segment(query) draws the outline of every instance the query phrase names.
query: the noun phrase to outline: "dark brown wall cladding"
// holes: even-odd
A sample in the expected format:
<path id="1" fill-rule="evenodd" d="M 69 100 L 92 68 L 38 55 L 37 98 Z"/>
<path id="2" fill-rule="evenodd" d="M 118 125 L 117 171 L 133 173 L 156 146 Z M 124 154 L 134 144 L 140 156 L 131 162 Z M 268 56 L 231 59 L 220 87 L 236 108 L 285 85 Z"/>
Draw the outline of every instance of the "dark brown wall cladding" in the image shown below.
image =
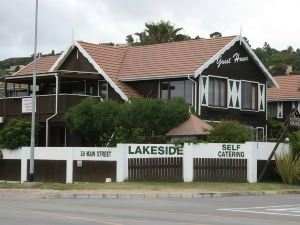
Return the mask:
<path id="1" fill-rule="evenodd" d="M 122 102 L 124 101 L 118 93 L 108 84 L 108 99 L 111 100 L 122 101 Z"/>
<path id="2" fill-rule="evenodd" d="M 152 80 L 148 81 L 143 81 L 125 82 L 132 87 L 142 96 L 146 98 L 148 97 L 153 98 L 158 98 L 158 88 L 159 80 Z"/>
<path id="3" fill-rule="evenodd" d="M 259 112 L 241 111 L 238 109 L 224 109 L 210 108 L 202 105 L 201 110 L 201 119 L 212 121 L 232 120 L 236 120 L 242 123 L 253 126 L 254 127 L 261 127 L 266 125 L 266 116 L 265 112 Z"/>
<path id="4" fill-rule="evenodd" d="M 264 84 L 266 83 L 267 79 L 255 62 L 252 59 L 245 49 L 237 42 L 233 47 L 228 50 L 222 55 L 221 59 L 225 60 L 223 65 L 222 63 L 219 67 L 217 62 L 212 63 L 208 68 L 203 71 L 202 75 L 212 75 L 224 77 L 231 79 L 240 80 L 245 80 L 258 82 Z M 257 127 L 266 126 L 266 112 L 255 112 L 243 111 L 239 109 L 220 109 L 210 108 L 205 106 L 201 106 L 201 118 L 207 120 L 217 121 L 229 119 L 230 120 L 237 120 L 243 123 Z M 233 57 L 237 52 L 240 58 L 248 57 L 248 60 L 244 61 L 240 61 L 235 63 Z M 226 63 L 226 60 L 231 58 L 230 63 Z"/>
<path id="5" fill-rule="evenodd" d="M 291 112 L 293 106 L 292 101 L 287 101 L 283 102 L 283 118 L 287 118 L 288 116 Z"/>
<path id="6" fill-rule="evenodd" d="M 252 59 L 242 45 L 241 47 L 238 41 L 234 46 L 225 52 L 222 56 L 222 60 L 227 60 L 225 59 L 231 58 L 231 63 L 227 64 L 222 64 L 218 69 L 218 65 L 217 62 L 212 63 L 209 67 L 202 72 L 203 75 L 214 75 L 228 77 L 231 79 L 242 80 L 256 81 L 265 84 L 265 83 L 267 79 L 260 69 Z M 236 63 L 234 63 L 233 56 L 235 53 L 239 53 L 239 57 L 248 57 L 248 61 L 243 61 Z"/>
<path id="7" fill-rule="evenodd" d="M 77 161 L 73 161 L 73 178 L 74 182 L 102 182 L 102 183 L 106 181 L 106 178 L 111 178 L 112 182 L 116 182 L 116 166 L 117 162 L 115 161 L 91 161 L 85 160 L 87 161 L 82 161 L 82 165 L 81 166 L 77 166 Z"/>
<path id="8" fill-rule="evenodd" d="M 13 181 L 20 181 L 21 177 L 21 160 L 9 159 L 1 159 L 0 162 L 0 180 Z"/>
<path id="9" fill-rule="evenodd" d="M 77 54 L 77 48 L 74 48 L 70 54 L 64 62 L 60 67 L 59 70 L 63 70 L 80 71 L 93 72 L 97 72 L 91 63 L 84 57 L 80 51 L 79 50 Z"/>

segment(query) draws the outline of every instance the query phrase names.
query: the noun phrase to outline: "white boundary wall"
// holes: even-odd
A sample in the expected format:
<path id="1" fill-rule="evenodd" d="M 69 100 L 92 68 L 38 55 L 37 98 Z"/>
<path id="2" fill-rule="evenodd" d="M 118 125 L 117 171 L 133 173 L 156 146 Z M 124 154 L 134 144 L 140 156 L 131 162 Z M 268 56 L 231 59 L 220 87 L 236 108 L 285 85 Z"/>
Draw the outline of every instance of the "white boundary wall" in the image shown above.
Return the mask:
<path id="1" fill-rule="evenodd" d="M 247 142 L 243 144 L 229 143 L 212 143 L 186 144 L 182 147 L 177 147 L 173 145 L 159 144 L 118 144 L 117 147 L 36 147 L 34 157 L 38 160 L 66 160 L 66 183 L 73 183 L 73 160 L 80 160 L 117 161 L 116 178 L 116 182 L 122 182 L 128 178 L 128 158 L 150 158 L 173 157 L 183 157 L 183 178 L 184 182 L 193 182 L 193 158 L 200 158 L 246 159 L 247 159 L 247 178 L 248 182 L 253 183 L 257 182 L 257 160 L 267 160 L 276 143 L 262 142 Z M 3 159 L 21 159 L 21 182 L 27 181 L 27 161 L 30 157 L 30 147 L 24 147 L 20 149 L 11 151 L 7 150 L 3 150 Z M 280 144 L 276 153 L 284 152 L 289 150 L 289 144 Z"/>

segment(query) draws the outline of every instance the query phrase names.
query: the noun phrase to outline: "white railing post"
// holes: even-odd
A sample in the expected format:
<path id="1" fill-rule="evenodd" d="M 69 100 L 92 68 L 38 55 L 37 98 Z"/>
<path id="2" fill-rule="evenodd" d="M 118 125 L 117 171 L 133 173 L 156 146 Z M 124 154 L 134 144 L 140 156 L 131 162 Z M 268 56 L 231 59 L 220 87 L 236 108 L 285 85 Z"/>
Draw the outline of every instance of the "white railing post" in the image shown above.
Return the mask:
<path id="1" fill-rule="evenodd" d="M 116 178 L 116 182 L 124 182 L 127 178 L 128 180 L 128 163 L 127 150 L 128 152 L 127 145 L 125 144 L 117 144 L 117 150 L 116 150 L 118 155 L 117 159 Z"/>
<path id="2" fill-rule="evenodd" d="M 257 147 L 258 143 L 256 142 L 246 142 L 245 144 L 248 157 L 247 158 L 247 181 L 250 183 L 256 183 L 257 181 L 257 161 L 258 149 Z"/>
<path id="3" fill-rule="evenodd" d="M 194 145 L 191 143 L 185 143 L 183 148 L 183 181 L 186 182 L 192 182 L 193 180 L 193 159 Z"/>
<path id="4" fill-rule="evenodd" d="M 27 160 L 27 149 L 23 148 L 21 148 L 22 153 L 21 154 L 21 181 L 19 182 L 23 183 L 27 181 L 27 165 L 28 167 L 27 163 L 28 165 Z"/>
<path id="5" fill-rule="evenodd" d="M 66 183 L 73 183 L 73 148 L 70 152 L 69 150 L 68 153 L 66 163 Z"/>

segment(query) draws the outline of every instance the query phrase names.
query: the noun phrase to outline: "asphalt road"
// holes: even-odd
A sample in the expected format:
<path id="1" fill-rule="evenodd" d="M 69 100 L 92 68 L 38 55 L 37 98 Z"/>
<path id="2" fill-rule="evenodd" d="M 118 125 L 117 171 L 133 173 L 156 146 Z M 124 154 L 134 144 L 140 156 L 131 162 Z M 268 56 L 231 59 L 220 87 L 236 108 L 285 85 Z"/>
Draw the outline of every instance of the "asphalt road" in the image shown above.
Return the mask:
<path id="1" fill-rule="evenodd" d="M 19 224 L 26 225 L 43 225 L 64 224 L 72 225 L 87 224 L 133 225 L 140 224 L 161 224 L 165 225 L 186 224 L 198 224 L 202 225 L 212 224 L 233 225 L 235 224 L 240 225 L 267 224 L 271 225 L 284 224 L 300 224 L 300 195 L 282 195 L 278 196 L 248 197 L 201 198 L 195 199 L 105 199 L 34 199 L 4 198 L 0 199 L 0 224 L 11 225 Z"/>

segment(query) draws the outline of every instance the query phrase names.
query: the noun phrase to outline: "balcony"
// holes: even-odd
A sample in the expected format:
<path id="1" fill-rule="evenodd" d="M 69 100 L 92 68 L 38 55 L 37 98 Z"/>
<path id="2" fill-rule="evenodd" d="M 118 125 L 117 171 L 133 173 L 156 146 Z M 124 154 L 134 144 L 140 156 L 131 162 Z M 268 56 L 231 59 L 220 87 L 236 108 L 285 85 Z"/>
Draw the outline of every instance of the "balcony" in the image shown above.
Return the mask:
<path id="1" fill-rule="evenodd" d="M 22 97 L 13 97 L 9 98 L 0 98 L 0 116 L 3 117 L 13 118 L 16 117 L 30 117 L 31 113 L 22 113 Z M 55 113 L 55 95 L 37 95 L 36 114 L 39 122 L 44 122 L 46 118 L 50 115 Z M 58 99 L 58 114 L 64 115 L 66 111 L 67 112 L 69 108 L 79 103 L 84 99 L 88 97 L 92 97 L 96 98 L 100 100 L 99 96 L 78 95 L 72 94 L 59 94 Z"/>

